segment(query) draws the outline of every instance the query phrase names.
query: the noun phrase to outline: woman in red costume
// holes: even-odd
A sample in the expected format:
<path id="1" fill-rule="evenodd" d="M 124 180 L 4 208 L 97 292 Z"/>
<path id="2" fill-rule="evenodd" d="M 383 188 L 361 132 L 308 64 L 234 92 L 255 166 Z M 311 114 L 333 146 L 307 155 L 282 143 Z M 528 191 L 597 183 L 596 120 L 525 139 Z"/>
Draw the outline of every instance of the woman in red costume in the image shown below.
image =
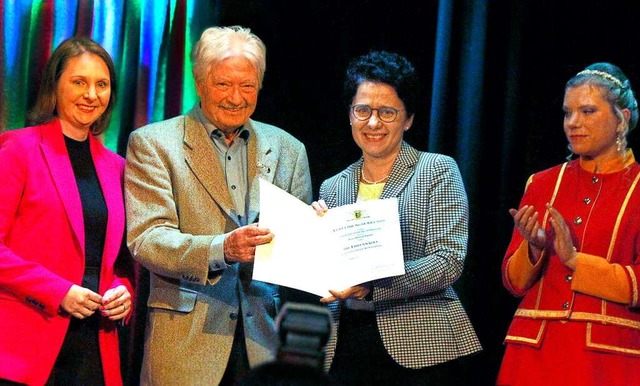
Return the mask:
<path id="1" fill-rule="evenodd" d="M 638 258 L 640 251 L 640 166 L 627 146 L 626 135 L 638 122 L 638 106 L 628 79 L 618 67 L 608 63 L 595 63 L 568 80 L 563 104 L 565 132 L 571 152 L 577 156 L 565 163 L 532 175 L 529 179 L 519 209 L 509 209 L 514 221 L 514 232 L 502 264 L 503 283 L 513 295 L 523 298 L 515 314 L 505 340 L 506 350 L 496 384 L 517 386 L 526 385 L 627 385 L 640 383 L 640 313 L 638 309 L 640 277 Z"/>

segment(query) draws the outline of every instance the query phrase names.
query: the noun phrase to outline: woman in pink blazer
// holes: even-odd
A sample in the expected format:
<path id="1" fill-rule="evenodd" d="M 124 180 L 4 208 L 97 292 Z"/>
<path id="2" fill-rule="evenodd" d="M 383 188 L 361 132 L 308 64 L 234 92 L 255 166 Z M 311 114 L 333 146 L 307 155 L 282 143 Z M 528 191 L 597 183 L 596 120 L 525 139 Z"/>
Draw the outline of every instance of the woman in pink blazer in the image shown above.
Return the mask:
<path id="1" fill-rule="evenodd" d="M 46 66 L 36 105 L 27 118 L 31 127 L 0 133 L 0 332 L 0 384 L 57 385 L 122 385 L 116 323 L 128 319 L 132 306 L 133 263 L 123 243 L 125 220 L 122 190 L 124 159 L 104 147 L 96 137 L 106 129 L 115 102 L 116 84 L 114 65 L 108 53 L 91 39 L 74 37 L 63 42 L 53 53 Z"/>

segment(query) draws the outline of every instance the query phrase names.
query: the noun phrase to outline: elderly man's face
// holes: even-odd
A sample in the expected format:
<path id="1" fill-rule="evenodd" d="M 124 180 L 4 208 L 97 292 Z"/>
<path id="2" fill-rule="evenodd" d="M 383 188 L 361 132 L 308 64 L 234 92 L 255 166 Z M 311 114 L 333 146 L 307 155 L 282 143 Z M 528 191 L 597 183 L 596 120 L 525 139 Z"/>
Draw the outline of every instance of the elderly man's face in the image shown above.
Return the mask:
<path id="1" fill-rule="evenodd" d="M 205 78 L 195 83 L 204 115 L 219 129 L 226 135 L 232 135 L 235 129 L 243 125 L 255 111 L 259 89 L 259 78 L 258 71 L 248 59 L 240 56 L 232 56 L 212 67 Z"/>

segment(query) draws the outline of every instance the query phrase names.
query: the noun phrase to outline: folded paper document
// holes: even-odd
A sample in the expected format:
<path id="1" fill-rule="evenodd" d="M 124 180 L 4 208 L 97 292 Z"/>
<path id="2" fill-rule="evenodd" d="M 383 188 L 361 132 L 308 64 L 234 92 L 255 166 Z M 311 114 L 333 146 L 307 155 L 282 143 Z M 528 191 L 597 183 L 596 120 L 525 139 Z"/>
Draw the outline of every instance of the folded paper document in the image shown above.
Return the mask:
<path id="1" fill-rule="evenodd" d="M 273 242 L 257 247 L 253 273 L 253 279 L 298 289 L 324 297 L 330 296 L 329 289 L 342 290 L 354 285 L 386 277 L 405 274 L 398 214 L 397 198 L 364 201 L 330 209 L 322 218 L 307 204 L 265 180 L 260 180 L 260 226 L 270 229 L 274 235 Z"/>

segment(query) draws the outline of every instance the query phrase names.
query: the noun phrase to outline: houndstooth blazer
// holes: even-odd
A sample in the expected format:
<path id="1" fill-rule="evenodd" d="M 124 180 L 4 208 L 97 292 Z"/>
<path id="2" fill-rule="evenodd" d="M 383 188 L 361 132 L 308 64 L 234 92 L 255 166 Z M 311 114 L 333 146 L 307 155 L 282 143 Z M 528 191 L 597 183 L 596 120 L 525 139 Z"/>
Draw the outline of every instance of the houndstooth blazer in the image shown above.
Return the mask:
<path id="1" fill-rule="evenodd" d="M 473 328 L 455 292 L 451 286 L 461 275 L 466 252 L 468 224 L 468 203 L 460 173 L 454 160 L 448 156 L 418 151 L 404 141 L 380 199 L 398 197 L 399 214 L 406 273 L 400 276 L 385 278 L 371 282 L 376 318 L 384 346 L 392 358 L 403 367 L 420 368 L 440 363 L 479 351 L 481 347 Z M 354 203 L 357 197 L 358 183 L 363 160 L 361 159 L 340 173 L 324 181 L 320 189 L 319 198 L 324 199 L 329 208 Z M 339 321 L 339 301 L 329 304 L 334 323 L 334 328 L 326 348 L 325 368 L 329 370 L 335 351 Z"/>

